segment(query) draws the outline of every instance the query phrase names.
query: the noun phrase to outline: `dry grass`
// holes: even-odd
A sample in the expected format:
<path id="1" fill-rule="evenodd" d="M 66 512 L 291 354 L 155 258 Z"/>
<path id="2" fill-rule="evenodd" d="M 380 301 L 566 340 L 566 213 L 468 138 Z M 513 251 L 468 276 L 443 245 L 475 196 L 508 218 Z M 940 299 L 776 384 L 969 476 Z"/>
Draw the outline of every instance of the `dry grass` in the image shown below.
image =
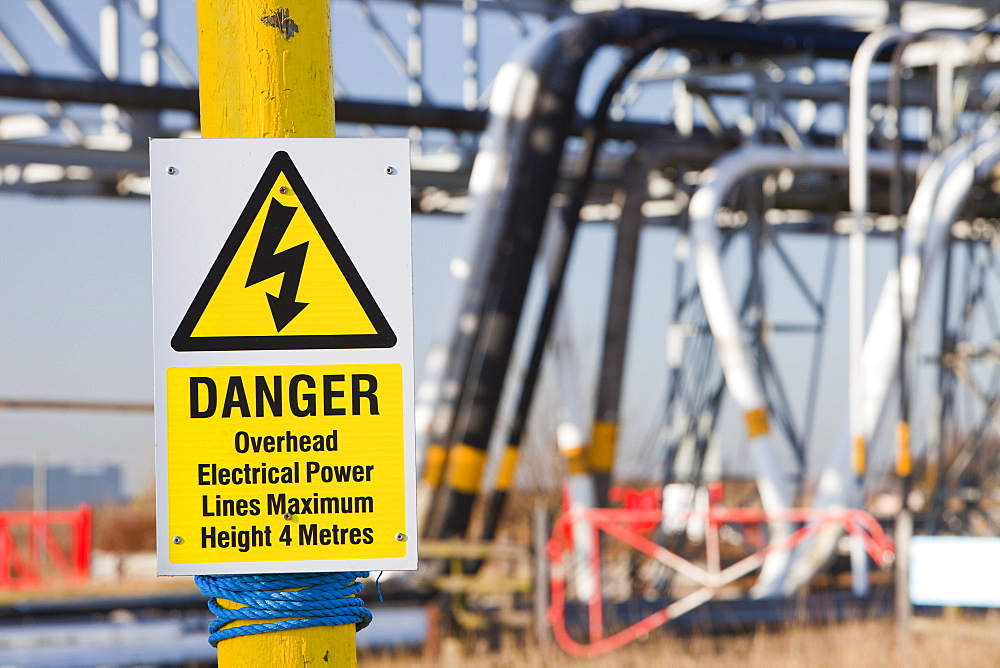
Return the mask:
<path id="1" fill-rule="evenodd" d="M 161 577 L 140 580 L 109 583 L 105 582 L 91 582 L 80 584 L 61 583 L 56 581 L 46 586 L 33 589 L 0 590 L 0 606 L 7 606 L 30 601 L 60 601 L 85 600 L 90 601 L 111 598 L 125 598 L 151 596 L 165 594 L 182 594 L 199 592 L 191 577 Z"/>
<path id="2" fill-rule="evenodd" d="M 909 636 L 899 637 L 892 620 L 863 621 L 823 627 L 793 627 L 783 631 L 761 631 L 752 635 L 714 638 L 702 636 L 684 639 L 666 636 L 633 645 L 595 659 L 572 659 L 556 648 L 510 650 L 494 654 L 463 653 L 456 644 L 444 644 L 440 656 L 433 658 L 406 656 L 387 657 L 361 656 L 358 664 L 364 668 L 453 668 L 524 668 L 528 667 L 561 668 L 592 666 L 623 668 L 650 668 L 657 665 L 675 668 L 798 668 L 802 666 L 813 668 L 866 667 L 884 668 L 991 667 L 1000 664 L 1000 615 L 995 614 L 982 619 L 917 619 Z"/>
<path id="3" fill-rule="evenodd" d="M 107 504 L 95 507 L 93 518 L 93 549 L 123 553 L 156 551 L 155 536 L 156 516 L 154 491 L 151 489 L 124 504 Z"/>

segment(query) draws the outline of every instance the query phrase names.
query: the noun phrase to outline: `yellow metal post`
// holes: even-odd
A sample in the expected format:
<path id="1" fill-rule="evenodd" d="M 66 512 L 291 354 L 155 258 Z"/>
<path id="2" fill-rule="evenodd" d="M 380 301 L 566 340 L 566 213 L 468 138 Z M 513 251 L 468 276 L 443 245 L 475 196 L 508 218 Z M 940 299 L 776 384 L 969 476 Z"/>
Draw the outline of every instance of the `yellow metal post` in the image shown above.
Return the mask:
<path id="1" fill-rule="evenodd" d="M 335 135 L 335 126 L 329 3 L 312 0 L 283 0 L 280 4 L 253 0 L 197 0 L 202 137 L 331 137 Z"/>
<path id="2" fill-rule="evenodd" d="M 197 0 L 201 125 L 203 138 L 253 138 L 334 137 L 335 123 L 329 1 L 283 0 L 280 4 L 253 0 Z M 357 665 L 354 624 L 331 627 L 316 627 L 236 637 L 221 641 L 218 646 L 218 664 L 224 668 L 243 666 L 275 667 L 312 665 L 337 667 Z M 225 607 L 237 607 L 230 602 L 219 601 Z"/>

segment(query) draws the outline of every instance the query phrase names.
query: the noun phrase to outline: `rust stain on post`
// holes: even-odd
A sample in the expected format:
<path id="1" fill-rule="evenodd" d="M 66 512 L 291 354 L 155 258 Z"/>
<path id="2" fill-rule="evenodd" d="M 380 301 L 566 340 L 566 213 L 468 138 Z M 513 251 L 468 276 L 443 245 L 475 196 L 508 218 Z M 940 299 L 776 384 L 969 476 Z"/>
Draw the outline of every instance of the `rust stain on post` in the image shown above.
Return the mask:
<path id="1" fill-rule="evenodd" d="M 278 9 L 269 16 L 264 16 L 259 20 L 266 25 L 277 28 L 289 42 L 293 36 L 300 31 L 297 25 L 290 17 L 288 8 Z"/>

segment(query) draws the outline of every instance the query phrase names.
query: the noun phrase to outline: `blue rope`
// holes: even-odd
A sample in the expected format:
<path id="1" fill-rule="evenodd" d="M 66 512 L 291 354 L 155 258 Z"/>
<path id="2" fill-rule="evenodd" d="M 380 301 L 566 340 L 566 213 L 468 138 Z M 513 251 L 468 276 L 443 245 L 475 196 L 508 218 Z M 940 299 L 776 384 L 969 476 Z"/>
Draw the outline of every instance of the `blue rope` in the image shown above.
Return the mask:
<path id="1" fill-rule="evenodd" d="M 209 642 L 213 646 L 226 639 L 252 634 L 320 626 L 337 626 L 354 623 L 358 630 L 365 628 L 372 620 L 372 614 L 357 596 L 363 585 L 355 580 L 369 576 L 368 571 L 349 571 L 336 573 L 312 573 L 245 575 L 204 575 L 195 577 L 195 581 L 203 594 L 210 597 L 208 604 L 209 610 L 217 616 L 209 625 Z M 265 620 L 269 621 L 227 628 L 222 627 L 236 620 Z M 223 608 L 217 599 L 224 599 L 245 606 L 234 610 Z"/>

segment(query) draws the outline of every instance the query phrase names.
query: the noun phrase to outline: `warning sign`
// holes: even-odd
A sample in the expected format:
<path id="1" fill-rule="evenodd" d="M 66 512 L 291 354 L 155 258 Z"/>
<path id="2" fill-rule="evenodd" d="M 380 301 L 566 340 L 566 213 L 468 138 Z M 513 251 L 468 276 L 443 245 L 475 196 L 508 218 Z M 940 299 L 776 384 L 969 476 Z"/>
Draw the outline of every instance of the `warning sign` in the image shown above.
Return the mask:
<path id="1" fill-rule="evenodd" d="M 286 152 L 276 151 L 170 343 L 178 351 L 393 347 L 396 337 L 350 258 Z"/>
<path id="2" fill-rule="evenodd" d="M 416 568 L 415 463 L 413 449 L 413 378 L 408 146 L 407 140 L 153 140 L 151 144 L 157 492 L 158 571 L 161 575 L 352 570 L 406 570 Z"/>
<path id="3" fill-rule="evenodd" d="M 400 365 L 362 365 L 280 366 L 262 370 L 244 367 L 177 367 L 167 370 L 168 474 L 170 482 L 170 558 L 173 563 L 241 562 L 405 556 L 406 544 L 397 538 L 406 526 L 404 497 L 402 375 Z"/>

